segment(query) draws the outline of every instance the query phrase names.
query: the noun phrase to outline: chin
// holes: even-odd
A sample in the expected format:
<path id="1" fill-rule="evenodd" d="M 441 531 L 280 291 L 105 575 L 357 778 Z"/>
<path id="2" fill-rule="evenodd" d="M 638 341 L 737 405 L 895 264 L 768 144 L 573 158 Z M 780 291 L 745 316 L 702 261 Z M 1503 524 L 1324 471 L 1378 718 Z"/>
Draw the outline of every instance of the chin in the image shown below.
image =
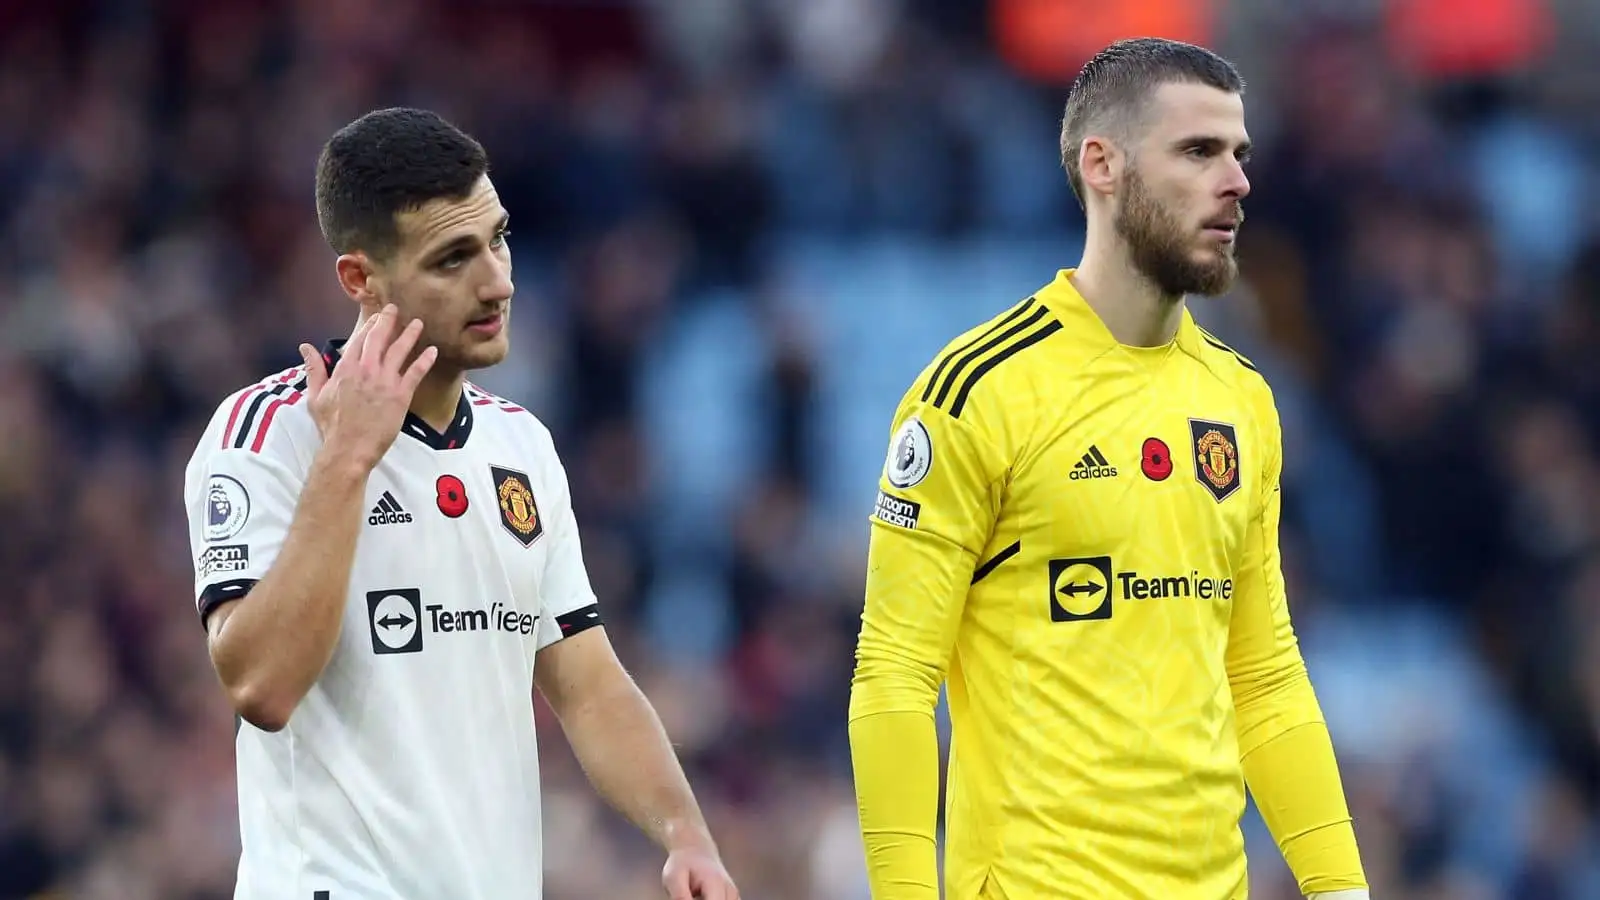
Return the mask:
<path id="1" fill-rule="evenodd" d="M 468 371 L 489 368 L 502 363 L 509 353 L 509 343 L 502 334 L 491 341 L 474 343 L 459 347 L 452 355 L 454 363 L 464 371 Z"/>
<path id="2" fill-rule="evenodd" d="M 1191 260 L 1193 266 L 1158 282 L 1170 294 L 1178 295 L 1221 296 L 1231 290 L 1238 278 L 1238 269 L 1231 259 L 1223 261 L 1208 253 L 1208 258 Z"/>

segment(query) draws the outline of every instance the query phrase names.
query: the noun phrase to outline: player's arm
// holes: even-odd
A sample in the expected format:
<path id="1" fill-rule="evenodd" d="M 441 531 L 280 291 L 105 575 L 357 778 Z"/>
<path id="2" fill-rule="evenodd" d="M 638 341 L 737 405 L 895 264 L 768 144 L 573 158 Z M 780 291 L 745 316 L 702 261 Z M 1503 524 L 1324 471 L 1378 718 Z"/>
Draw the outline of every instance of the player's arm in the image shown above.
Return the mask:
<path id="1" fill-rule="evenodd" d="M 864 605 L 849 707 L 849 735 L 857 800 L 872 895 L 877 900 L 938 900 L 935 842 L 939 780 L 934 710 L 978 557 L 988 541 L 999 505 L 1003 458 L 975 421 L 982 414 L 969 405 L 961 419 L 925 404 L 918 384 L 900 406 L 872 520 Z"/>
<path id="2" fill-rule="evenodd" d="M 363 322 L 346 345 L 346 354 L 331 379 L 314 349 L 301 347 L 308 366 L 306 397 L 324 438 L 301 482 L 284 460 L 293 454 L 274 451 L 287 435 L 266 433 L 270 419 L 259 425 L 265 438 L 207 456 L 203 476 L 192 479 L 188 500 L 192 539 L 200 560 L 197 605 L 207 631 L 211 660 L 237 714 L 266 732 L 280 730 L 327 665 L 339 636 L 359 528 L 366 480 L 397 434 L 412 394 L 436 355 L 430 347 L 412 361 L 410 355 L 420 331 L 420 320 L 400 330 L 393 307 Z M 209 485 L 228 478 L 250 495 L 248 517 L 228 539 L 248 561 L 248 567 L 224 580 L 206 572 L 210 522 Z"/>
<path id="3" fill-rule="evenodd" d="M 675 752 L 653 706 L 618 659 L 606 633 L 582 557 L 581 544 L 564 472 L 556 480 L 547 521 L 550 546 L 541 587 L 543 601 L 534 684 L 549 704 L 586 776 L 600 795 L 670 855 L 664 877 L 672 897 L 736 900 L 737 892 L 720 863 L 717 847 Z"/>
<path id="4" fill-rule="evenodd" d="M 241 449 L 213 456 L 200 490 L 190 498 L 191 520 L 203 529 L 207 514 L 207 484 L 225 478 L 247 487 L 251 520 L 231 545 L 204 547 L 200 553 L 202 577 L 210 560 L 220 559 L 219 548 L 239 556 L 261 574 L 257 577 L 202 578 L 197 606 L 207 629 L 211 660 L 237 714 L 255 727 L 268 731 L 280 730 L 327 663 L 338 638 L 360 519 L 367 470 L 325 445 L 301 482 L 284 463 Z"/>
<path id="5" fill-rule="evenodd" d="M 1311 897 L 1365 898 L 1366 882 L 1329 732 L 1304 664 L 1289 614 L 1279 554 L 1278 535 L 1281 506 L 1281 431 L 1269 395 L 1261 412 L 1262 476 L 1261 501 L 1248 531 L 1245 560 L 1237 579 L 1226 661 L 1235 705 L 1240 750 L 1248 786 L 1301 889 Z M 1355 894 L 1330 893 L 1350 890 Z"/>
<path id="6" fill-rule="evenodd" d="M 540 651 L 535 671 L 537 687 L 556 715 L 575 754 L 591 783 L 605 800 L 668 852 L 693 847 L 715 854 L 716 847 L 686 777 L 654 708 L 619 661 L 602 626 L 562 639 Z"/>

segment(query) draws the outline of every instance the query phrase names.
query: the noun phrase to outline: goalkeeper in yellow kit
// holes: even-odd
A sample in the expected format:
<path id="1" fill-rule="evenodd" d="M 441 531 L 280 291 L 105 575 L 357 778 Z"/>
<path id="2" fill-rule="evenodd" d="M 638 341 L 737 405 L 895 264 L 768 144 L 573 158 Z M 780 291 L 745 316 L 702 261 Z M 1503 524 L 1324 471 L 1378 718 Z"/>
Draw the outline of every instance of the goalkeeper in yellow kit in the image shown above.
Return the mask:
<path id="1" fill-rule="evenodd" d="M 1242 168 L 1249 151 L 1239 75 L 1229 63 L 1200 47 L 1142 38 L 1113 45 L 1088 63 L 1072 88 L 1062 130 L 1063 162 L 1089 222 L 1082 261 L 1003 314 L 957 338 L 923 370 L 898 407 L 874 514 L 865 605 L 848 718 L 858 802 L 875 900 L 937 900 L 938 744 L 932 715 L 941 683 L 947 685 L 953 729 L 946 815 L 945 895 L 948 900 L 1237 900 L 1248 895 L 1241 820 L 1247 784 L 1303 892 L 1314 898 L 1366 898 L 1366 883 L 1331 741 L 1291 628 L 1279 558 L 1281 436 L 1270 388 L 1249 362 L 1196 325 L 1183 303 L 1186 294 L 1222 294 L 1236 277 L 1234 244 L 1249 183 Z"/>

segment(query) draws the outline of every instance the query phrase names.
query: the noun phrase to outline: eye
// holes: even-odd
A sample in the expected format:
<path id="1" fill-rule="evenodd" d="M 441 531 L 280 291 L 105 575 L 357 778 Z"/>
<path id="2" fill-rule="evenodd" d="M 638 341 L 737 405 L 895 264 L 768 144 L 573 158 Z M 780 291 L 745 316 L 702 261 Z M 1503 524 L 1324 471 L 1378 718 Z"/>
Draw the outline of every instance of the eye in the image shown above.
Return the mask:
<path id="1" fill-rule="evenodd" d="M 509 238 L 511 233 L 510 228 L 503 228 L 496 233 L 490 245 L 496 249 L 505 245 Z"/>

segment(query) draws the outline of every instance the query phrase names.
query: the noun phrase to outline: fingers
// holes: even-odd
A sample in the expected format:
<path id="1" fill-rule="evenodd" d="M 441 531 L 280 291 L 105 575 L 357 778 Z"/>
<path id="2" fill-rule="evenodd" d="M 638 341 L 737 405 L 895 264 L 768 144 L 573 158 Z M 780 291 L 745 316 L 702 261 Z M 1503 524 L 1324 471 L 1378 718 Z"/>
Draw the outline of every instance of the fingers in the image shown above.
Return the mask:
<path id="1" fill-rule="evenodd" d="M 358 363 L 362 357 L 367 336 L 369 335 L 373 326 L 382 314 L 382 310 L 378 313 L 361 319 L 345 344 L 342 354 L 345 360 Z"/>
<path id="2" fill-rule="evenodd" d="M 663 882 L 673 900 L 677 900 L 680 896 L 686 900 L 739 900 L 739 894 L 731 879 L 720 866 L 697 864 L 691 864 L 664 872 Z"/>
<path id="3" fill-rule="evenodd" d="M 668 894 L 670 900 L 697 900 L 692 888 L 690 873 L 685 866 L 675 864 L 675 860 L 669 860 L 662 873 L 662 883 Z"/>
<path id="4" fill-rule="evenodd" d="M 408 396 L 414 393 L 419 384 L 431 369 L 438 356 L 437 346 L 428 346 L 422 351 L 406 370 L 401 380 L 402 385 Z"/>
<path id="5" fill-rule="evenodd" d="M 420 336 L 422 329 L 422 320 L 413 318 L 402 330 L 389 347 L 382 360 L 383 371 L 399 373 L 403 368 Z"/>
<path id="6" fill-rule="evenodd" d="M 309 344 L 303 343 L 298 348 L 305 363 L 307 371 L 307 398 L 314 400 L 320 393 L 328 378 L 326 367 L 321 355 L 316 349 Z"/>
<path id="7" fill-rule="evenodd" d="M 384 362 L 384 354 L 393 338 L 395 324 L 398 319 L 398 310 L 393 304 L 388 304 L 375 318 L 376 320 L 366 334 L 361 352 L 360 361 L 364 367 L 374 371 Z"/>
<path id="8" fill-rule="evenodd" d="M 696 894 L 688 887 L 688 883 L 686 878 L 672 882 L 667 885 L 668 893 L 670 900 L 699 900 Z"/>

